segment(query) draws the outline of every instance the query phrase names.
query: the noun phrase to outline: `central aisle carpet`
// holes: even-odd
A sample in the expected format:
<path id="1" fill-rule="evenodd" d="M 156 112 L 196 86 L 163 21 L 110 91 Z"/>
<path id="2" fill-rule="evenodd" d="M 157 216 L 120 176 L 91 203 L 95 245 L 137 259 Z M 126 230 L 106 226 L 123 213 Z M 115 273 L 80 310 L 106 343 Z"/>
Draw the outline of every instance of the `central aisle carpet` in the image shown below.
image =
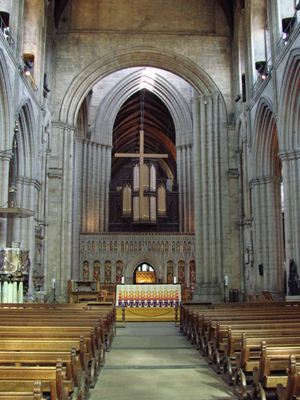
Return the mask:
<path id="1" fill-rule="evenodd" d="M 228 386 L 211 369 L 198 353 L 179 332 L 179 328 L 168 322 L 136 323 L 127 322 L 125 328 L 119 328 L 110 352 L 106 354 L 106 363 L 100 374 L 95 388 L 90 391 L 91 396 L 90 400 L 227 400 L 236 399 Z"/>

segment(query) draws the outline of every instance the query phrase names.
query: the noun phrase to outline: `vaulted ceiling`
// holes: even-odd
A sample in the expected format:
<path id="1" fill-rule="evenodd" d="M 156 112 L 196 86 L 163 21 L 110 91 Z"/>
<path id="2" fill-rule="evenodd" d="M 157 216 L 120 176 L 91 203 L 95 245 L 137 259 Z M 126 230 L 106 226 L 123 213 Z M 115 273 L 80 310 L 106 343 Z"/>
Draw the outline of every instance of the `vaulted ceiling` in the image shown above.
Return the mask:
<path id="1" fill-rule="evenodd" d="M 144 89 L 132 95 L 123 105 L 120 109 L 115 121 L 113 133 L 112 172 L 112 177 L 124 168 L 126 164 L 130 163 L 130 159 L 126 158 L 115 158 L 114 153 L 135 153 L 139 151 L 140 140 L 139 133 L 141 125 L 141 110 L 143 113 L 144 144 L 144 152 L 150 154 L 168 154 L 168 159 L 165 160 L 172 173 L 176 180 L 176 161 L 175 138 L 175 129 L 173 121 L 169 111 L 162 101 L 153 93 Z"/>
<path id="2" fill-rule="evenodd" d="M 222 6 L 227 17 L 231 32 L 233 32 L 233 8 L 234 0 L 219 0 Z M 55 0 L 55 14 L 54 16 L 56 29 L 58 27 L 60 20 L 61 17 L 65 7 L 71 0 Z M 208 2 L 213 1 L 211 0 L 207 0 Z"/>

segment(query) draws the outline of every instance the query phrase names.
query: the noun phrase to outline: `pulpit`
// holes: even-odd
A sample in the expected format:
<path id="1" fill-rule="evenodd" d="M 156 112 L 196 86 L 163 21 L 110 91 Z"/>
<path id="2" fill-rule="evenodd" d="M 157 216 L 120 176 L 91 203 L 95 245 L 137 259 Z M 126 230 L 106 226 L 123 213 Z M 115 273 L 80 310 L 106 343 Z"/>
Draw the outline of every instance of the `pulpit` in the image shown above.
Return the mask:
<path id="1" fill-rule="evenodd" d="M 28 277 L 30 265 L 29 252 L 28 250 L 22 250 L 18 247 L 14 247 L 12 248 L 0 248 L 0 302 L 5 303 L 22 303 L 23 301 L 24 285 L 26 290 L 28 283 Z"/>

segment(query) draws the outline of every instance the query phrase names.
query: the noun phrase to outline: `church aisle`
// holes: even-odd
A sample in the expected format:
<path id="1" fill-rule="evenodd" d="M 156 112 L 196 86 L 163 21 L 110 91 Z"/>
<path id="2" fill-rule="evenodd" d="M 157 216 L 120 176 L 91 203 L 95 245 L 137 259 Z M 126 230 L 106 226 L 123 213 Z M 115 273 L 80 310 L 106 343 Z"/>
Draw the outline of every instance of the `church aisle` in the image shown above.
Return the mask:
<path id="1" fill-rule="evenodd" d="M 230 400 L 236 398 L 225 383 L 211 369 L 197 352 L 179 332 L 179 328 L 175 327 L 173 323 L 163 322 L 141 323 L 127 323 L 125 329 L 119 327 L 110 352 L 106 354 L 106 363 L 100 374 L 95 388 L 91 390 L 91 400 L 222 400 Z"/>

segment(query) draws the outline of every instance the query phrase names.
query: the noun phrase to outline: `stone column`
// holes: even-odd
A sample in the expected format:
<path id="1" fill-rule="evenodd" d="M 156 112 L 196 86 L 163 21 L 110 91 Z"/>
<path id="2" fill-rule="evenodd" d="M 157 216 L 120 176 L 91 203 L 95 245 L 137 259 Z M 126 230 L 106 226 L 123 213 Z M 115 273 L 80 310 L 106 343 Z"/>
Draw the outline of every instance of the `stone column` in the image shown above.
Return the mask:
<path id="1" fill-rule="evenodd" d="M 105 196 L 104 200 L 105 218 L 104 231 L 106 232 L 108 231 L 109 217 L 109 186 L 111 174 L 111 154 L 112 146 L 107 145 L 106 148 L 106 160 L 105 177 L 104 186 L 105 184 L 104 191 Z"/>
<path id="2" fill-rule="evenodd" d="M 254 261 L 253 292 L 259 292 L 265 289 L 269 290 L 275 295 L 282 299 L 283 291 L 283 244 L 282 215 L 280 195 L 281 185 L 281 177 L 270 176 L 256 178 L 252 184 L 253 208 L 254 249 Z M 263 264 L 262 271 L 259 270 L 259 264 Z"/>
<path id="3" fill-rule="evenodd" d="M 193 172 L 194 178 L 195 222 L 196 246 L 196 285 L 195 294 L 197 299 L 211 299 L 220 301 L 221 295 L 220 289 L 222 261 L 221 216 L 221 206 L 220 189 L 221 179 L 219 171 L 221 160 L 219 150 L 220 143 L 219 120 L 219 95 L 214 95 L 202 96 L 194 100 L 193 107 L 194 131 L 194 168 Z"/>
<path id="4" fill-rule="evenodd" d="M 78 139 L 75 142 L 75 146 L 74 153 L 75 157 L 74 174 L 74 200 L 73 223 L 73 241 L 72 248 L 73 246 L 72 259 L 72 267 L 71 278 L 75 280 L 79 279 L 80 250 L 80 241 L 79 237 L 82 229 L 82 209 L 84 202 L 82 201 L 83 181 L 82 183 L 83 167 L 83 150 L 84 146 L 83 141 L 84 140 Z"/>
<path id="5" fill-rule="evenodd" d="M 104 209 L 105 201 L 105 171 L 106 161 L 106 147 L 103 145 L 101 145 L 101 160 L 100 181 L 100 231 L 104 233 L 105 215 L 105 207 Z"/>
<path id="6" fill-rule="evenodd" d="M 23 303 L 23 280 L 21 279 L 19 283 L 18 290 L 18 303 Z"/>
<path id="7" fill-rule="evenodd" d="M 193 204 L 193 195 L 192 191 L 193 185 L 193 174 L 192 161 L 192 157 L 191 152 L 192 154 L 192 149 L 191 145 L 188 145 L 187 148 L 187 191 L 188 195 L 187 198 L 188 203 L 189 215 L 187 227 L 187 232 L 192 233 L 190 232 L 194 232 L 194 227 L 193 223 L 194 219 Z"/>
<path id="8" fill-rule="evenodd" d="M 34 57 L 34 68 L 37 72 L 41 70 L 42 59 L 43 53 L 43 46 L 42 48 L 43 41 L 39 39 L 42 37 L 42 29 L 44 22 L 44 8 L 45 6 L 44 1 L 36 0 L 24 0 L 24 20 L 23 39 L 23 43 L 22 54 L 32 54 Z M 37 73 L 33 75 L 37 77 L 40 75 L 40 79 L 37 83 L 38 87 L 42 87 L 42 81 L 41 74 Z"/>
<path id="9" fill-rule="evenodd" d="M 188 232 L 188 222 L 189 216 L 188 201 L 188 197 L 187 182 L 189 178 L 187 171 L 187 147 L 183 145 L 182 150 L 182 171 L 183 179 L 182 184 L 183 196 L 182 201 L 183 199 L 183 203 L 182 205 L 184 218 L 183 225 L 183 232 Z"/>
<path id="10" fill-rule="evenodd" d="M 10 281 L 9 283 L 8 281 L 7 297 L 7 301 L 8 303 L 12 303 L 13 301 L 13 283 Z"/>
<path id="11" fill-rule="evenodd" d="M 67 282 L 71 276 L 72 232 L 73 202 L 73 180 L 74 176 L 73 171 L 74 133 L 75 127 L 59 122 L 53 122 L 53 147 L 49 163 L 48 175 L 49 187 L 48 211 L 49 219 L 49 223 L 47 239 L 48 253 L 46 269 L 51 273 L 47 274 L 47 289 L 51 289 L 51 281 L 54 277 L 57 283 L 56 288 L 58 297 L 62 297 L 60 301 L 66 298 Z"/>
<path id="12" fill-rule="evenodd" d="M 8 278 L 4 277 L 2 279 L 3 283 L 2 288 L 2 301 L 3 303 L 7 303 L 8 301 Z"/>
<path id="13" fill-rule="evenodd" d="M 12 286 L 13 284 L 13 295 L 12 302 L 14 303 L 18 303 L 18 282 L 15 280 L 14 279 Z"/>
<path id="14" fill-rule="evenodd" d="M 180 231 L 184 230 L 183 229 L 184 220 L 183 207 L 183 176 L 182 172 L 183 168 L 182 163 L 182 146 L 178 146 L 176 147 L 177 159 L 177 171 L 179 190 L 179 221 Z"/>
<path id="15" fill-rule="evenodd" d="M 9 174 L 9 164 L 11 159 L 13 155 L 11 152 L 5 153 L 0 153 L 0 184 L 1 182 L 0 191 L 0 206 L 7 207 L 8 197 Z M 6 244 L 7 223 L 7 219 L 0 218 L 0 247 L 6 247 L 7 243 Z"/>
<path id="16" fill-rule="evenodd" d="M 299 176 L 300 172 L 300 149 L 296 150 L 292 150 L 280 153 L 279 155 L 282 161 L 283 171 L 283 182 L 284 204 L 284 217 L 285 239 L 286 267 L 287 281 L 289 274 L 289 265 L 290 259 L 294 259 L 299 275 L 300 267 L 300 189 Z"/>

